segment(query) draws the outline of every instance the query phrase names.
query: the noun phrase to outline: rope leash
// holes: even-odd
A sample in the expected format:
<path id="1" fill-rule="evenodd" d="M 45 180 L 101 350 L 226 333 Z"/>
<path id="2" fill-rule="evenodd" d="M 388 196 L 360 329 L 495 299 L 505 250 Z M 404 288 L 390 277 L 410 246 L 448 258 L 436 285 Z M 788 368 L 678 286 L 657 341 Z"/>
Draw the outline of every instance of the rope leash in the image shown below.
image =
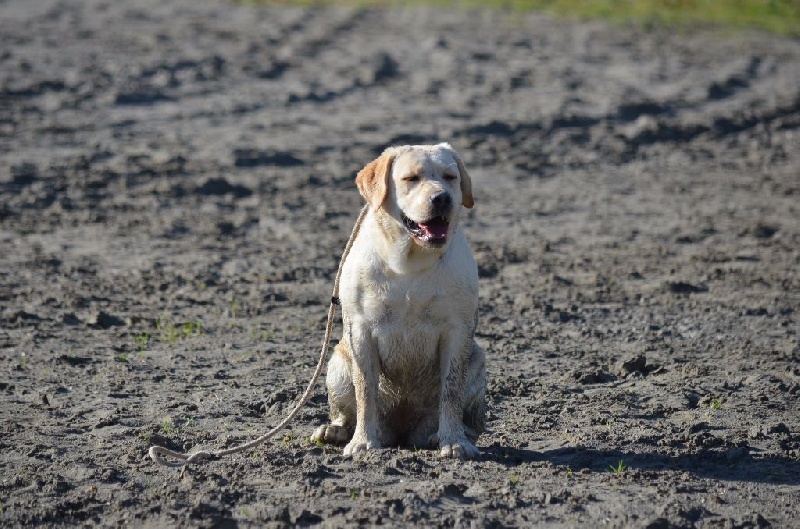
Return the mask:
<path id="1" fill-rule="evenodd" d="M 368 205 L 364 205 L 355 223 L 340 260 L 335 278 L 331 300 L 328 312 L 324 340 L 322 344 L 319 360 L 314 373 L 305 391 L 294 408 L 285 419 L 272 429 L 254 440 L 239 446 L 227 449 L 214 451 L 197 451 L 190 454 L 186 454 L 173 451 L 161 446 L 151 446 L 148 453 L 153 460 L 160 465 L 171 467 L 181 467 L 190 463 L 204 459 L 214 459 L 251 449 L 271 438 L 287 425 L 297 414 L 306 403 L 311 394 L 324 366 L 328 351 L 336 308 L 339 303 L 339 287 L 343 266 L 368 210 Z M 173 461 L 167 460 L 165 456 L 173 459 Z"/>

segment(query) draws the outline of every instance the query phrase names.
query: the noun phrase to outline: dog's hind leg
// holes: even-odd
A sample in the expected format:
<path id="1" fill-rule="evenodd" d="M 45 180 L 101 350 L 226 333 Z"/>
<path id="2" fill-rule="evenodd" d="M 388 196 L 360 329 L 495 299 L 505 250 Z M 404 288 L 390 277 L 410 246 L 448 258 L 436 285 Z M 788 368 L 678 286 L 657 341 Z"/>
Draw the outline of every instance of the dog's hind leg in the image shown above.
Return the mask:
<path id="1" fill-rule="evenodd" d="M 326 381 L 330 412 L 331 424 L 319 426 L 311 437 L 312 441 L 318 442 L 342 444 L 350 440 L 356 420 L 356 402 L 351 370 L 351 356 L 348 346 L 344 341 L 340 341 L 335 348 L 332 356 L 328 364 Z"/>

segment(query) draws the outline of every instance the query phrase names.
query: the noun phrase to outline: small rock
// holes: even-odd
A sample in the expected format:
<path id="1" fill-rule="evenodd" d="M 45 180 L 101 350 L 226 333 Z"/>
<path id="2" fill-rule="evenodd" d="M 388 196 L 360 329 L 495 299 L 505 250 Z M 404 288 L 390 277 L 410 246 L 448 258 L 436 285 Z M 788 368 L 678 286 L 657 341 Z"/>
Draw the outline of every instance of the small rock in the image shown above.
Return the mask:
<path id="1" fill-rule="evenodd" d="M 112 327 L 123 326 L 126 324 L 122 319 L 102 311 L 96 315 L 95 326 L 103 329 L 107 329 Z"/>
<path id="2" fill-rule="evenodd" d="M 708 292 L 708 286 L 704 284 L 699 284 L 695 285 L 688 282 L 682 281 L 675 282 L 667 282 L 667 288 L 671 293 L 682 294 L 701 293 Z"/>
<path id="3" fill-rule="evenodd" d="M 628 125 L 621 130 L 623 136 L 630 141 L 640 140 L 644 140 L 655 135 L 658 131 L 659 125 L 656 119 L 648 115 L 641 115 L 632 123 Z"/>
<path id="4" fill-rule="evenodd" d="M 232 184 L 224 178 L 219 177 L 217 178 L 210 178 L 197 188 L 195 192 L 200 195 L 209 196 L 221 196 L 229 194 L 237 198 L 244 198 L 252 195 L 252 190 L 242 185 Z"/>
<path id="5" fill-rule="evenodd" d="M 362 82 L 368 85 L 379 84 L 394 78 L 399 74 L 399 66 L 395 59 L 389 54 L 384 52 L 379 54 L 372 60 L 370 65 L 365 68 L 360 77 Z"/>
<path id="6" fill-rule="evenodd" d="M 609 373 L 598 370 L 592 370 L 587 372 L 577 371 L 573 373 L 573 378 L 581 384 L 589 384 L 604 383 L 613 381 L 615 377 Z"/>
<path id="7" fill-rule="evenodd" d="M 19 185 L 28 185 L 34 182 L 39 177 L 39 170 L 36 164 L 29 162 L 24 162 L 17 165 L 12 165 L 11 167 L 12 183 Z"/>
<path id="8" fill-rule="evenodd" d="M 71 484 L 66 480 L 63 476 L 56 474 L 53 478 L 50 484 L 46 487 L 49 491 L 54 492 L 58 494 L 62 494 L 66 492 L 72 488 Z"/>
<path id="9" fill-rule="evenodd" d="M 776 424 L 770 425 L 767 430 L 767 434 L 789 434 L 791 430 L 783 423 L 781 422 Z"/>
<path id="10" fill-rule="evenodd" d="M 82 321 L 73 313 L 65 313 L 62 318 L 62 322 L 66 325 L 74 326 L 75 325 L 79 325 Z"/>
<path id="11" fill-rule="evenodd" d="M 762 223 L 758 223 L 753 229 L 752 232 L 753 236 L 757 238 L 770 238 L 774 236 L 779 230 L 779 226 Z"/>
<path id="12" fill-rule="evenodd" d="M 89 357 L 72 356 L 72 355 L 63 354 L 56 358 L 56 362 L 60 363 L 64 363 L 73 366 L 84 366 L 93 363 L 93 359 Z"/>
<path id="13" fill-rule="evenodd" d="M 708 427 L 708 423 L 703 421 L 699 421 L 691 425 L 686 429 L 689 434 L 705 431 Z"/>
<path id="14" fill-rule="evenodd" d="M 636 356 L 628 359 L 621 362 L 619 366 L 619 370 L 621 374 L 626 374 L 636 372 L 645 372 L 647 365 L 647 360 L 645 354 L 640 354 Z"/>
<path id="15" fill-rule="evenodd" d="M 645 525 L 645 529 L 668 529 L 673 526 L 669 522 L 666 518 L 660 517 L 651 521 Z"/>
<path id="16" fill-rule="evenodd" d="M 98 312 L 93 312 L 84 316 L 83 321 L 89 327 L 100 329 L 106 329 L 118 326 L 124 326 L 125 324 L 124 320 L 103 311 Z"/>

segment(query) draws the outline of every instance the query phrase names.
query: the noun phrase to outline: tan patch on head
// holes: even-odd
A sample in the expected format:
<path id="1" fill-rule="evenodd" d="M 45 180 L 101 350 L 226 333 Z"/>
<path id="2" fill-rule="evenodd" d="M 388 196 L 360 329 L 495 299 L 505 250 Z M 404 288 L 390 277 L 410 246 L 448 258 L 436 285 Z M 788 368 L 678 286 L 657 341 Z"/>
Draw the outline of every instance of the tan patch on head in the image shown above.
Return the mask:
<path id="1" fill-rule="evenodd" d="M 357 174 L 356 183 L 360 193 L 374 211 L 381 208 L 388 194 L 388 181 L 393 161 L 397 157 L 397 151 L 391 148 L 384 151 L 380 157 L 372 161 Z"/>
<path id="2" fill-rule="evenodd" d="M 474 205 L 474 200 L 472 190 L 471 178 L 466 169 L 459 155 L 453 150 L 460 176 L 460 184 L 462 195 L 462 205 L 470 210 Z"/>

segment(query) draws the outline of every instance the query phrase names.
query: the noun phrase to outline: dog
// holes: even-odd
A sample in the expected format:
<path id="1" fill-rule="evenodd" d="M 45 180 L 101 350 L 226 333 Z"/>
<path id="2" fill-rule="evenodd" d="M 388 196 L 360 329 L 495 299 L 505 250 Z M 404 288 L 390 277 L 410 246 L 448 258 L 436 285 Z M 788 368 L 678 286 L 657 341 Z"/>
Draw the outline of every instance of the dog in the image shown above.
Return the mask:
<path id="1" fill-rule="evenodd" d="M 478 306 L 478 274 L 475 260 L 458 222 L 463 209 L 474 207 L 471 180 L 458 153 L 447 143 L 389 148 L 356 175 L 357 188 L 369 207 L 342 269 L 340 288 L 343 334 L 328 363 L 326 381 L 330 411 L 330 424 L 320 426 L 310 438 L 317 442 L 345 444 L 345 456 L 376 448 L 401 445 L 419 448 L 437 448 L 442 457 L 473 458 L 479 455 L 475 442 L 485 428 L 486 392 L 485 355 L 474 339 Z"/>

